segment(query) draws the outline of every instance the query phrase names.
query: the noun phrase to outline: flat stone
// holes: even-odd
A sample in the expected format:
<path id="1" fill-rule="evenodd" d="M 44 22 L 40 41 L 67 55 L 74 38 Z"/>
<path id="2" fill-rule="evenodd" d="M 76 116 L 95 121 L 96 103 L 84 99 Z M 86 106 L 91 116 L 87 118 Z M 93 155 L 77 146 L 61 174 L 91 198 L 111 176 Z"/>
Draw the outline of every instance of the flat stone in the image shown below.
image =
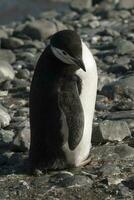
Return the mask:
<path id="1" fill-rule="evenodd" d="M 14 71 L 11 65 L 6 61 L 0 61 L 0 83 L 6 80 L 13 80 L 15 75 Z"/>
<path id="2" fill-rule="evenodd" d="M 11 37 L 10 38 L 4 39 L 1 40 L 1 44 L 2 48 L 10 49 L 14 49 L 22 47 L 24 44 L 23 40 L 19 39 L 20 38 Z"/>
<path id="3" fill-rule="evenodd" d="M 10 116 L 7 112 L 3 107 L 3 106 L 0 105 L 0 127 L 2 127 L 2 128 L 6 127 L 10 124 L 10 120 L 11 120 Z"/>
<path id="4" fill-rule="evenodd" d="M 88 10 L 91 8 L 92 4 L 92 0 L 82 0 L 84 1 L 78 0 L 73 0 L 70 5 L 70 7 L 74 10 L 79 12 L 83 11 Z"/>
<path id="5" fill-rule="evenodd" d="M 112 112 L 106 115 L 105 118 L 109 120 L 113 120 L 128 119 L 134 119 L 134 110 L 130 110 L 126 111 L 120 111 Z"/>
<path id="6" fill-rule="evenodd" d="M 55 175 L 57 176 L 52 177 L 50 182 L 56 184 L 56 186 L 61 187 L 79 187 L 85 185 L 87 185 L 88 184 L 90 188 L 92 186 L 93 182 L 91 179 L 85 176 L 81 175 L 72 175 L 74 176 L 67 174 L 59 174 L 59 176 Z"/>
<path id="7" fill-rule="evenodd" d="M 95 144 L 102 143 L 106 141 L 121 141 L 126 137 L 131 135 L 131 133 L 126 122 L 124 121 L 112 121 L 106 120 L 102 122 L 101 122 L 97 128 L 93 132 L 92 138 L 92 142 Z"/>
<path id="8" fill-rule="evenodd" d="M 3 60 L 9 62 L 11 64 L 15 62 L 16 58 L 15 54 L 10 50 L 0 49 L 0 60 Z"/>

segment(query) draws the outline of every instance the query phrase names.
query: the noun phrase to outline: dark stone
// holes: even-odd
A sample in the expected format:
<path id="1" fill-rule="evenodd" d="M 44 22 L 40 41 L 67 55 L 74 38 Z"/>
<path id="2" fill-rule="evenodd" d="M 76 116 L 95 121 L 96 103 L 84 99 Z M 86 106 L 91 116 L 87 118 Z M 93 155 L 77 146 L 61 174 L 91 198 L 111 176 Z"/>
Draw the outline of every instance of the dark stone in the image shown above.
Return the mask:
<path id="1" fill-rule="evenodd" d="M 127 187 L 132 190 L 134 190 L 134 176 L 128 178 L 124 181 L 121 182 Z"/>
<path id="2" fill-rule="evenodd" d="M 10 38 L 4 39 L 1 40 L 1 44 L 2 48 L 10 49 L 14 49 L 22 47 L 24 44 L 23 40 L 19 39 L 20 38 L 11 37 Z"/>

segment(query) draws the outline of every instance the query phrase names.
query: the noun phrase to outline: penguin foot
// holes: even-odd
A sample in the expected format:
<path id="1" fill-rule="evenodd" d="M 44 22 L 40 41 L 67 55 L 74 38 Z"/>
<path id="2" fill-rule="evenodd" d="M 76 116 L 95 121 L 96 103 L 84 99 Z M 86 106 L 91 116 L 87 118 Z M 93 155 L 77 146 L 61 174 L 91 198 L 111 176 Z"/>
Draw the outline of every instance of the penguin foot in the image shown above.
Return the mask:
<path id="1" fill-rule="evenodd" d="M 80 163 L 79 167 L 83 167 L 90 163 L 91 161 L 91 156 L 90 158 L 88 157 L 87 159 Z"/>

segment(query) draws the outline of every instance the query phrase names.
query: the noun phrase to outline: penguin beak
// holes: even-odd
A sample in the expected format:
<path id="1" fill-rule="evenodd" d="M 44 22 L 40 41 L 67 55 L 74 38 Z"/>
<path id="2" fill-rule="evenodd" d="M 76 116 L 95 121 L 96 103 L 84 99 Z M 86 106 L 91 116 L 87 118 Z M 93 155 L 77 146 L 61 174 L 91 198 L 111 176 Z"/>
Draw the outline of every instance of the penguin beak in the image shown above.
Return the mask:
<path id="1" fill-rule="evenodd" d="M 83 59 L 78 58 L 76 59 L 75 60 L 76 65 L 80 67 L 80 68 L 86 72 L 86 69 L 84 64 L 82 60 Z"/>

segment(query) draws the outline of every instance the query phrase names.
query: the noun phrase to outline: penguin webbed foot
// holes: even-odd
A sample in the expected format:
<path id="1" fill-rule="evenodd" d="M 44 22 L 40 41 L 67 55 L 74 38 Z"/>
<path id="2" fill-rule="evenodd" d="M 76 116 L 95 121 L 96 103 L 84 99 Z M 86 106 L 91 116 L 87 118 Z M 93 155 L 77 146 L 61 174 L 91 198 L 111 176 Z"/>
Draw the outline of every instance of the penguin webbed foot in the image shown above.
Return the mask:
<path id="1" fill-rule="evenodd" d="M 79 167 L 83 167 L 87 165 L 91 162 L 91 157 L 88 157 L 87 159 L 80 163 Z"/>

